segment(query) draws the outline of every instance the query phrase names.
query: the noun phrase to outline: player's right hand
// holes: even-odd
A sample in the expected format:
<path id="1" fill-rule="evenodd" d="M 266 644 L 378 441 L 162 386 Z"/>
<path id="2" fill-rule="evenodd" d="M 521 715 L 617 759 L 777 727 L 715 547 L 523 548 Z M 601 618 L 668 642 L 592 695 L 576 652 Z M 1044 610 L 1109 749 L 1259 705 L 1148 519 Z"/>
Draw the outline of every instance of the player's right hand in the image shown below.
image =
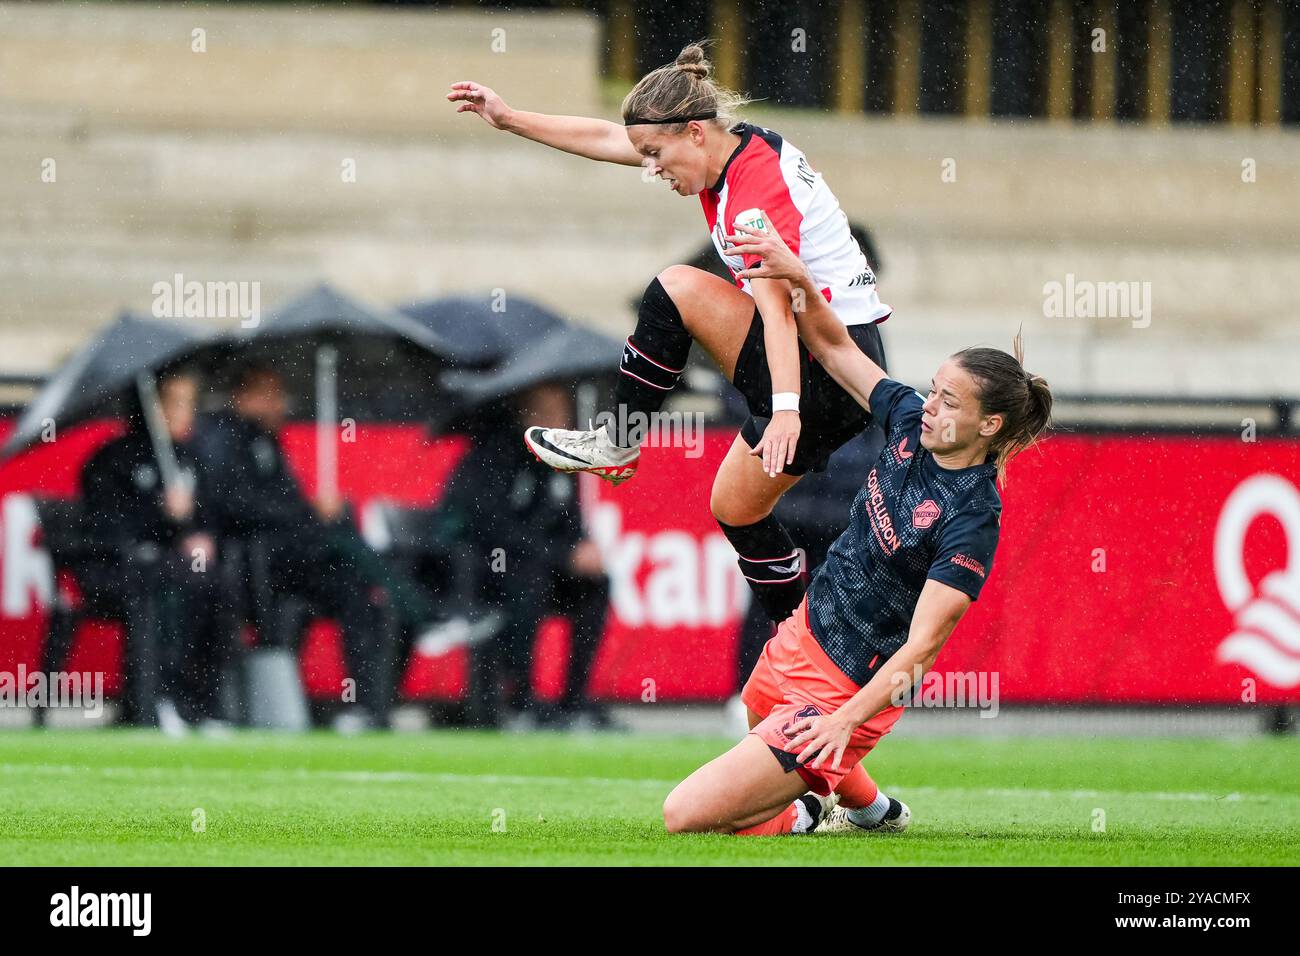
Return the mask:
<path id="1" fill-rule="evenodd" d="M 764 431 L 759 443 L 748 454 L 755 456 L 761 456 L 763 469 L 769 477 L 775 477 L 783 472 L 786 466 L 793 462 L 801 427 L 800 415 L 796 411 L 783 410 L 774 413 Z"/>
<path id="2" fill-rule="evenodd" d="M 511 110 L 492 89 L 472 81 L 453 83 L 447 96 L 448 101 L 458 103 L 457 112 L 470 111 L 476 113 L 493 128 L 504 129 Z"/>

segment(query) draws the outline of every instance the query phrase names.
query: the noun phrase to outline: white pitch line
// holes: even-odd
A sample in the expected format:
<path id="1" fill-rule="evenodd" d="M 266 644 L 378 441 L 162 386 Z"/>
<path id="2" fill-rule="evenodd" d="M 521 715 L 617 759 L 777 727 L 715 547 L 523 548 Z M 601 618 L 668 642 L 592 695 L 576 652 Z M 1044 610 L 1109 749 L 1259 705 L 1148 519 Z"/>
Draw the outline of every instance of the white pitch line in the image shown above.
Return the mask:
<path id="1" fill-rule="evenodd" d="M 979 789 L 924 786 L 910 787 L 889 787 L 887 792 L 921 795 L 944 795 L 965 794 L 975 796 L 1015 798 L 1025 797 L 1049 799 L 1094 799 L 1113 796 L 1160 801 L 1201 802 L 1271 802 L 1277 800 L 1300 800 L 1300 794 L 1269 793 L 1265 794 L 1244 794 L 1237 792 L 1221 794 L 1203 792 L 1155 791 L 1017 789 L 1009 788 L 987 788 Z"/>
<path id="2" fill-rule="evenodd" d="M 35 764 L 0 764 L 0 773 L 31 772 L 65 775 L 97 774 L 101 776 L 130 778 L 143 776 L 173 778 L 178 774 L 217 775 L 239 778 L 253 777 L 298 782 L 321 778 L 346 782 L 371 783 L 444 783 L 457 784 L 622 786 L 637 785 L 660 788 L 675 786 L 678 781 L 641 778 L 572 777 L 533 775 L 468 774 L 410 771 L 344 771 L 301 768 L 289 770 L 200 767 L 170 768 L 115 766 L 90 767 L 73 765 Z"/>
<path id="3" fill-rule="evenodd" d="M 438 783 L 458 785 L 584 786 L 646 787 L 667 791 L 677 784 L 676 780 L 637 778 L 483 774 L 409 771 L 353 771 L 300 769 L 288 770 L 205 767 L 170 768 L 115 766 L 90 767 L 60 764 L 0 764 L 2 773 L 41 773 L 61 775 L 94 775 L 125 778 L 142 777 L 174 779 L 178 775 L 208 775 L 242 778 L 272 779 L 293 782 L 321 779 L 360 783 Z M 1097 799 L 1105 797 L 1181 802 L 1242 803 L 1268 803 L 1278 801 L 1300 801 L 1300 794 L 1276 793 L 1217 793 L 1186 791 L 1148 791 L 938 787 L 922 786 L 890 786 L 887 792 L 917 796 L 969 796 L 1006 799 Z"/>

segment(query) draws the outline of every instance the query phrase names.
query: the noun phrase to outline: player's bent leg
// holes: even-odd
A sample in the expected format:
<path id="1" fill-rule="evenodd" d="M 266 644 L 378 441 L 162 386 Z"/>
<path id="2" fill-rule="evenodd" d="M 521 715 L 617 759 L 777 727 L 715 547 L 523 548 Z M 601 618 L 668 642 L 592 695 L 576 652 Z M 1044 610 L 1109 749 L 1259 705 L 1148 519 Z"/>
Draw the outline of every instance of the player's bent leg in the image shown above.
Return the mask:
<path id="1" fill-rule="evenodd" d="M 750 585 L 756 600 L 774 623 L 780 623 L 796 609 L 806 589 L 807 579 L 803 556 L 785 527 L 771 512 L 779 497 L 799 480 L 799 476 L 783 474 L 773 477 L 766 474 L 759 459 L 749 454 L 749 446 L 738 434 L 714 479 L 710 507 L 722 530 L 737 553 L 740 570 Z"/>
<path id="2" fill-rule="evenodd" d="M 671 833 L 706 832 L 733 833 L 765 823 L 780 813 L 791 808 L 792 802 L 806 790 L 805 784 L 799 774 L 786 772 L 763 740 L 751 733 L 730 750 L 698 769 L 672 791 L 666 799 L 663 810 L 666 829 Z"/>
<path id="3" fill-rule="evenodd" d="M 850 808 L 857 808 L 869 806 L 877 800 L 880 792 L 879 786 L 870 776 L 860 762 L 843 779 L 835 788 L 840 797 L 840 804 Z"/>
<path id="4" fill-rule="evenodd" d="M 676 265 L 662 271 L 657 278 L 678 311 L 683 325 L 692 337 L 710 356 L 729 381 L 733 379 L 736 365 L 753 320 L 755 307 L 753 298 L 720 277 L 691 266 Z"/>
<path id="5" fill-rule="evenodd" d="M 716 520 L 737 526 L 753 524 L 769 516 L 781 496 L 802 477 L 783 473 L 773 477 L 763 471 L 761 458 L 750 454 L 751 449 L 741 435 L 737 434 L 716 474 L 711 491 L 710 508 Z"/>

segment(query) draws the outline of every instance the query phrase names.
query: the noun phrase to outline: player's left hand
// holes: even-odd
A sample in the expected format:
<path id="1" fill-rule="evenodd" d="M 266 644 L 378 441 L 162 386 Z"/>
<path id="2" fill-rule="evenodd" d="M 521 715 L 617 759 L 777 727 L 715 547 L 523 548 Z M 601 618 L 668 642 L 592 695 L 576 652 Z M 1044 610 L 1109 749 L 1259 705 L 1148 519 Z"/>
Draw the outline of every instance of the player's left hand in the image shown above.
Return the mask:
<path id="1" fill-rule="evenodd" d="M 844 753 L 856 728 L 856 724 L 842 716 L 840 710 L 832 714 L 805 718 L 793 724 L 787 732 L 796 734 L 790 742 L 787 750 L 792 753 L 801 745 L 805 745 L 797 758 L 798 762 L 818 769 L 829 757 L 831 770 L 839 770 Z"/>
<path id="2" fill-rule="evenodd" d="M 764 470 L 771 478 L 783 472 L 785 466 L 793 462 L 801 427 L 799 412 L 784 410 L 774 413 L 763 433 L 761 440 L 750 452 L 751 455 L 761 455 Z"/>

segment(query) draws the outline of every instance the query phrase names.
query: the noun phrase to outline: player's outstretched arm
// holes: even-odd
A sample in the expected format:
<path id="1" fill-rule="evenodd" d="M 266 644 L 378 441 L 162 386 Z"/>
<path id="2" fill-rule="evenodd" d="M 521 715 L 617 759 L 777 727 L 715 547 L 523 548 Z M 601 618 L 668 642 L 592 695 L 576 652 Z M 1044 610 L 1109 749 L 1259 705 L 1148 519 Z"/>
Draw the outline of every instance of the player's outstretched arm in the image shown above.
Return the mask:
<path id="1" fill-rule="evenodd" d="M 814 768 L 826 765 L 839 770 L 843 755 L 855 730 L 887 707 L 903 703 L 910 691 L 930 669 L 954 628 L 971 604 L 971 598 L 961 591 L 931 578 L 925 583 L 913 615 L 907 641 L 848 702 L 831 714 L 803 719 L 788 730 L 793 736 L 788 749 L 793 753 L 802 745 L 798 760 Z"/>
<path id="2" fill-rule="evenodd" d="M 494 128 L 504 130 L 557 149 L 595 160 L 633 166 L 641 166 L 643 158 L 632 145 L 623 126 L 602 119 L 545 114 L 511 109 L 492 89 L 472 81 L 453 83 L 447 95 L 448 101 L 459 104 L 456 112 L 474 112 Z"/>
<path id="3" fill-rule="evenodd" d="M 725 237 L 730 246 L 725 252 L 759 256 L 763 262 L 735 274 L 738 278 L 761 279 L 788 279 L 795 290 L 794 314 L 799 337 L 832 377 L 861 405 L 869 410 L 869 398 L 876 385 L 886 376 L 885 371 L 862 352 L 849 336 L 845 327 L 822 296 L 806 266 L 775 232 L 763 232 L 737 224 L 738 234 Z"/>

